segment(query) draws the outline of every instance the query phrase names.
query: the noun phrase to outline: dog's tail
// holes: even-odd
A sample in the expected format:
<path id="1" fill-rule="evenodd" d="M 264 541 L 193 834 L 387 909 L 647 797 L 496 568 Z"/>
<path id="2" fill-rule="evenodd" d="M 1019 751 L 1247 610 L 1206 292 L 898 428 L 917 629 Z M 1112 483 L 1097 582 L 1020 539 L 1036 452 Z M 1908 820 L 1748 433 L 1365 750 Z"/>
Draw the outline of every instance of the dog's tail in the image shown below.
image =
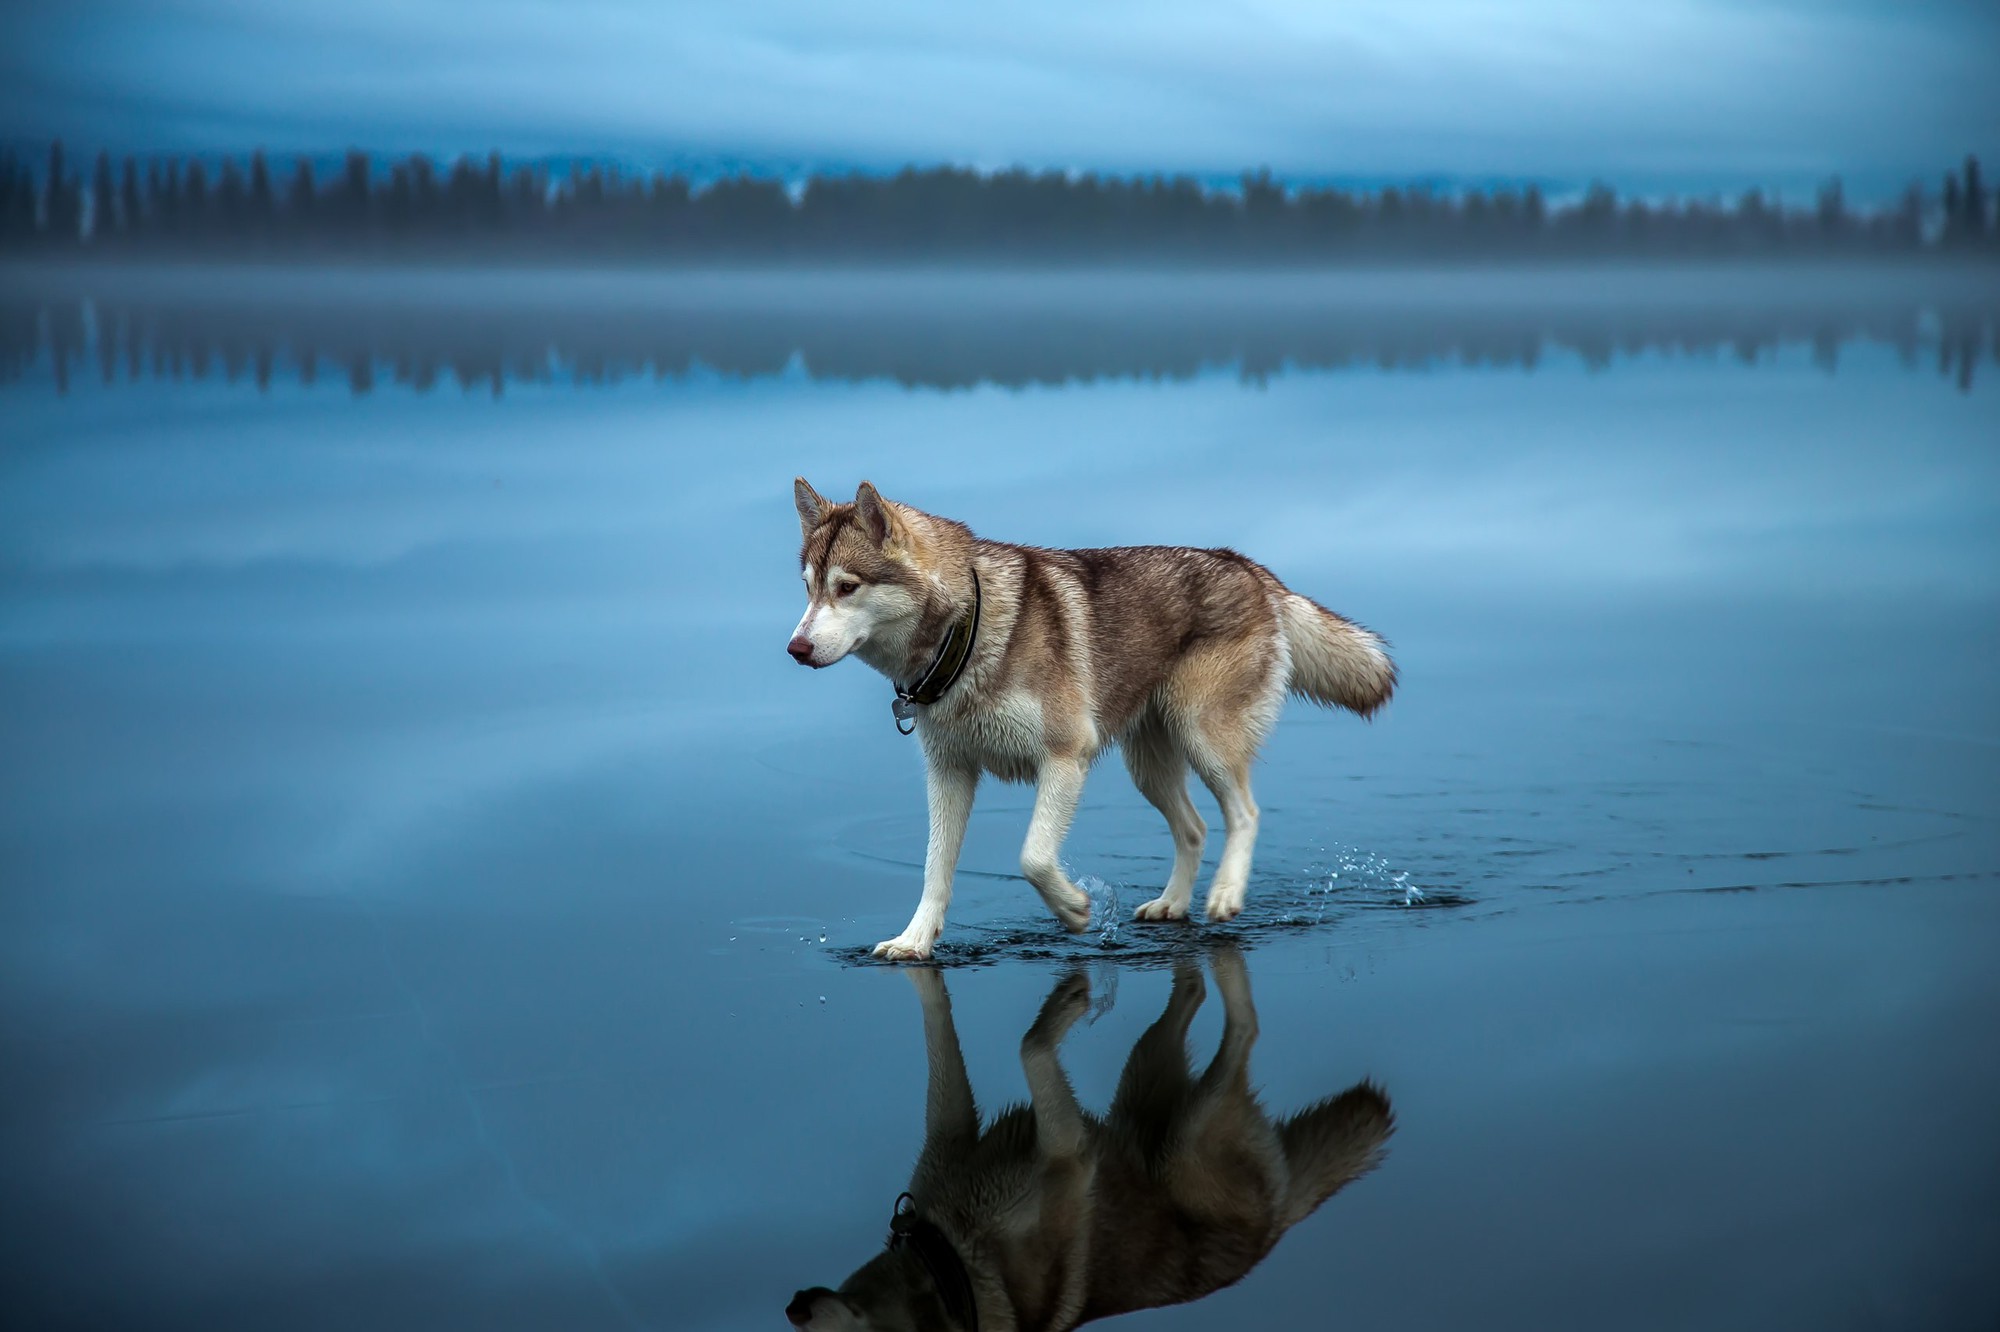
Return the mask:
<path id="1" fill-rule="evenodd" d="M 1282 604 L 1283 625 L 1290 645 L 1291 671 L 1288 687 L 1292 692 L 1319 704 L 1343 706 L 1366 718 L 1389 700 L 1397 683 L 1397 671 L 1380 636 L 1298 594 L 1286 590 Z"/>
<path id="2" fill-rule="evenodd" d="M 1386 1094 L 1372 1082 L 1365 1081 L 1286 1119 L 1278 1129 L 1290 1172 L 1290 1185 L 1283 1207 L 1282 1224 L 1288 1228 L 1302 1220 L 1346 1184 L 1375 1168 L 1384 1156 L 1384 1145 L 1394 1130 L 1394 1115 Z"/>

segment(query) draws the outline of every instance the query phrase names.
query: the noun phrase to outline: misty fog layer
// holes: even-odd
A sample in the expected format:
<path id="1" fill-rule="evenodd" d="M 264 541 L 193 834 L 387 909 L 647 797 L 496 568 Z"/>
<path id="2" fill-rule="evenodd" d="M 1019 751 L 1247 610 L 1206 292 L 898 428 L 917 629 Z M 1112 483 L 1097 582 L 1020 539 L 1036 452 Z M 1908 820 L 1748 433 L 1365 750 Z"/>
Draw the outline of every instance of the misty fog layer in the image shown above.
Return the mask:
<path id="1" fill-rule="evenodd" d="M 1873 342 L 1965 389 L 2000 348 L 2000 273 L 1880 269 L 1540 270 L 1532 272 L 1407 272 L 1296 276 L 763 273 L 650 275 L 555 271 L 109 268 L 86 270 L 0 269 L 0 378 L 46 375 L 60 390 L 83 374 L 109 384 L 154 377 L 270 384 L 274 376 L 343 383 L 358 394 L 385 383 L 501 390 L 510 382 L 604 382 L 705 370 L 741 377 L 800 371 L 815 378 L 892 380 L 936 387 L 1043 384 L 1106 378 L 1182 378 L 1223 366 L 1254 380 L 1292 368 L 1488 366 L 1531 372 L 1548 356 L 1573 356 L 1594 367 L 1641 354 L 1710 356 L 1752 366 L 1784 346 L 1806 345 L 1822 368 L 1836 372 L 1844 346 Z"/>

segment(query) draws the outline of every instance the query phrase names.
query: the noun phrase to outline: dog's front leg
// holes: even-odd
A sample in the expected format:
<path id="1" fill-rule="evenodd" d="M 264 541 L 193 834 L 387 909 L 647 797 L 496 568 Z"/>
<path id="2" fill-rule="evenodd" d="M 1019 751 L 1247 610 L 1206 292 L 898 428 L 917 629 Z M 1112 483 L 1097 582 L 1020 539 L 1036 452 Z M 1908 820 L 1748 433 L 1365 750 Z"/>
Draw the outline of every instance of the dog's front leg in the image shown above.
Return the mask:
<path id="1" fill-rule="evenodd" d="M 910 1190 L 920 1198 L 926 1197 L 955 1161 L 963 1161 L 978 1139 L 978 1113 L 952 1016 L 951 1003 L 940 968 L 914 967 L 906 971 L 922 1003 L 928 1070 L 924 1141 Z"/>
<path id="2" fill-rule="evenodd" d="M 1080 970 L 1072 970 L 1060 980 L 1021 1042 L 1021 1060 L 1029 1088 L 1039 1147 L 1047 1156 L 1081 1156 L 1086 1142 L 1087 1122 L 1057 1055 L 1064 1036 L 1087 1010 L 1089 997 L 1088 977 Z"/>
<path id="3" fill-rule="evenodd" d="M 928 754 L 926 771 L 930 824 L 922 898 L 912 919 L 900 936 L 877 944 L 873 954 L 890 960 L 911 961 L 928 959 L 943 924 L 952 893 L 952 884 L 979 776 L 977 769 L 946 762 Z"/>
<path id="4" fill-rule="evenodd" d="M 1022 1191 L 1018 1216 L 1032 1219 L 1032 1245 L 1044 1258 L 1050 1280 L 1043 1297 L 1049 1317 L 1040 1326 L 1072 1328 L 1083 1320 L 1093 1258 L 1094 1202 L 1097 1162 L 1090 1117 L 1084 1112 L 1060 1063 L 1058 1046 L 1089 1005 L 1089 984 L 1081 969 L 1074 969 L 1059 982 L 1021 1042 L 1021 1062 L 1029 1090 L 1035 1133 L 1036 1166 L 1032 1186 Z"/>
<path id="5" fill-rule="evenodd" d="M 1060 863 L 1060 852 L 1079 804 L 1088 765 L 1079 758 L 1050 758 L 1039 768 L 1036 798 L 1021 861 L 1023 872 L 1068 931 L 1081 933 L 1089 926 L 1089 898 L 1069 880 Z"/>

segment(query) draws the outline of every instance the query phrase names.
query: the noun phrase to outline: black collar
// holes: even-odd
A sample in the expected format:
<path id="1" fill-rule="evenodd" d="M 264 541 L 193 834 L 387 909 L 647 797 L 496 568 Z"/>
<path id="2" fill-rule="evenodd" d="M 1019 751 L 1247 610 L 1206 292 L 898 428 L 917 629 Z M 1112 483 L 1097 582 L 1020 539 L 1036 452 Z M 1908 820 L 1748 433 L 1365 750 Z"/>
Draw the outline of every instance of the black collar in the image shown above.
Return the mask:
<path id="1" fill-rule="evenodd" d="M 913 729 L 917 707 L 933 704 L 946 693 L 961 675 L 970 659 L 980 620 L 983 596 L 975 565 L 972 569 L 974 597 L 970 613 L 955 620 L 926 671 L 916 682 L 906 688 L 898 687 L 892 708 L 899 732 L 909 735 Z"/>
<path id="2" fill-rule="evenodd" d="M 962 1259 L 949 1239 L 936 1224 L 919 1216 L 912 1195 L 906 1192 L 899 1196 L 892 1213 L 888 1246 L 892 1251 L 904 1248 L 911 1249 L 928 1273 L 948 1316 L 969 1332 L 978 1332 L 979 1316 L 971 1278 Z"/>

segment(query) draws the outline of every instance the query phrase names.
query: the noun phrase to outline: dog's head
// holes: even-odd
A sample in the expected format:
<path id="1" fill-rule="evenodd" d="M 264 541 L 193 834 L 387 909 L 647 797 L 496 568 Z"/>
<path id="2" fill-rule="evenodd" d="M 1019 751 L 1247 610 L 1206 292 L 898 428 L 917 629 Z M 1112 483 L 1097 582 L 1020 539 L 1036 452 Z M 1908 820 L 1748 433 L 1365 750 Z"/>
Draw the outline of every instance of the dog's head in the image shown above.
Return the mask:
<path id="1" fill-rule="evenodd" d="M 951 1332 L 961 1325 L 950 1317 L 927 1272 L 907 1252 L 884 1251 L 855 1272 L 837 1291 L 822 1286 L 798 1291 L 785 1311 L 793 1327 L 819 1332 Z"/>
<path id="2" fill-rule="evenodd" d="M 802 527 L 801 568 L 809 604 L 787 647 L 799 663 L 817 668 L 827 667 L 860 648 L 873 647 L 867 659 L 888 662 L 900 657 L 938 585 L 926 566 L 928 554 L 923 515 L 884 499 L 869 482 L 862 482 L 852 503 L 829 503 L 802 477 L 795 480 L 795 499 Z"/>

